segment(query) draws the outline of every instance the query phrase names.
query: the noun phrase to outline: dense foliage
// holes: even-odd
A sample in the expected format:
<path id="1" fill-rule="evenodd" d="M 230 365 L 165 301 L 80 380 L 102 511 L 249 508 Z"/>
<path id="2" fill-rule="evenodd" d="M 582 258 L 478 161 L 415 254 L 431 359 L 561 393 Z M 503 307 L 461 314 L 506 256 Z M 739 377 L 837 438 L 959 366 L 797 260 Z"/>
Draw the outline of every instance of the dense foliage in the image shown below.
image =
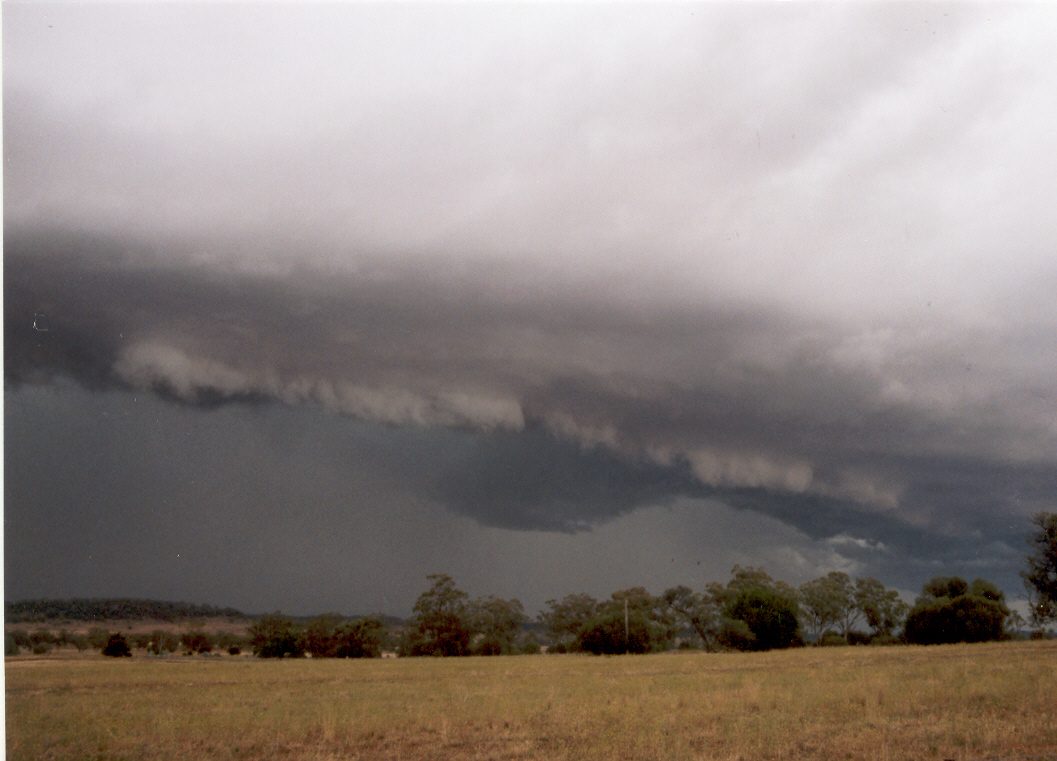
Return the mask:
<path id="1" fill-rule="evenodd" d="M 446 574 L 432 574 L 426 578 L 431 582 L 431 587 L 420 595 L 414 606 L 414 615 L 405 631 L 400 647 L 400 654 L 414 656 L 430 655 L 434 656 L 499 655 L 524 651 L 520 638 L 526 619 L 521 601 L 489 597 L 471 600 L 468 595 L 457 587 L 452 577 Z"/>
<path id="2" fill-rule="evenodd" d="M 250 642 L 254 655 L 264 658 L 298 657 L 304 654 L 304 645 L 297 627 L 290 618 L 276 614 L 261 617 L 249 627 Z"/>
<path id="3" fill-rule="evenodd" d="M 337 614 L 326 614 L 319 616 L 302 626 L 290 618 L 279 614 L 260 617 L 249 629 L 251 647 L 254 655 L 265 658 L 300 657 L 306 655 L 316 658 L 360 658 L 379 657 L 385 633 L 383 622 L 372 617 L 349 620 Z"/>
<path id="4" fill-rule="evenodd" d="M 904 633 L 906 641 L 916 644 L 938 644 L 964 642 L 978 642 L 1003 639 L 1006 619 L 1009 614 L 1002 592 L 989 582 L 979 579 L 970 584 L 958 577 L 938 577 L 925 584 L 922 593 L 907 616 Z"/>
<path id="5" fill-rule="evenodd" d="M 1038 513 L 1033 519 L 1036 529 L 1030 540 L 1032 551 L 1028 558 L 1028 567 L 1023 575 L 1030 599 L 1032 620 L 1036 625 L 1041 626 L 1050 621 L 1057 621 L 1057 513 Z"/>
<path id="6" fill-rule="evenodd" d="M 102 651 L 103 656 L 118 657 L 131 657 L 131 650 L 124 636 L 119 633 L 115 633 L 109 637 L 107 642 Z"/>

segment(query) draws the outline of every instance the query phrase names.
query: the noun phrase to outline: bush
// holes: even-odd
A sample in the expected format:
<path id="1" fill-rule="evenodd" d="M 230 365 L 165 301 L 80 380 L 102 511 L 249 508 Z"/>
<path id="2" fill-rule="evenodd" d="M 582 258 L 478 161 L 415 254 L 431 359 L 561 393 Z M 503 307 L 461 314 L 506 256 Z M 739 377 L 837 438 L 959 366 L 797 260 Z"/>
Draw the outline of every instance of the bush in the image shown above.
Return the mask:
<path id="1" fill-rule="evenodd" d="M 848 632 L 847 639 L 848 644 L 858 646 L 871 644 L 875 638 L 868 633 L 857 630 L 852 630 Z M 879 638 L 885 635 L 877 635 Z"/>
<path id="2" fill-rule="evenodd" d="M 837 632 L 829 631 L 825 631 L 817 644 L 820 646 L 845 646 L 849 644 L 847 640 Z"/>
<path id="3" fill-rule="evenodd" d="M 740 620 L 726 619 L 721 624 L 717 636 L 718 643 L 725 648 L 746 651 L 754 649 L 755 636 L 745 621 Z"/>
<path id="4" fill-rule="evenodd" d="M 216 631 L 210 636 L 214 649 L 227 650 L 233 647 L 243 648 L 246 644 L 245 638 L 227 631 Z"/>
<path id="5" fill-rule="evenodd" d="M 5 656 L 14 656 L 20 654 L 20 649 L 13 635 L 9 633 L 5 635 Z"/>
<path id="6" fill-rule="evenodd" d="M 130 657 L 132 653 L 124 636 L 118 633 L 109 636 L 106 644 L 101 651 L 104 656 L 117 657 Z"/>
<path id="7" fill-rule="evenodd" d="M 963 580 L 956 578 L 933 579 L 923 587 L 923 592 L 908 615 L 904 631 L 906 641 L 916 644 L 936 644 L 998 640 L 1003 638 L 1006 618 L 1009 614 L 1001 592 L 990 583 L 980 580 L 974 581 L 971 587 Z M 936 593 L 948 593 L 941 596 Z"/>
<path id="8" fill-rule="evenodd" d="M 523 654 L 527 655 L 532 654 L 539 654 L 541 651 L 541 646 L 538 640 L 534 636 L 530 635 L 522 640 L 517 644 L 516 651 L 519 654 Z"/>
<path id="9" fill-rule="evenodd" d="M 39 645 L 47 645 L 49 650 L 55 639 L 54 638 L 49 630 L 39 629 L 32 632 L 29 636 L 31 645 L 35 647 Z"/>
<path id="10" fill-rule="evenodd" d="M 153 655 L 160 655 L 177 652 L 181 644 L 181 639 L 173 632 L 158 629 L 151 632 L 146 648 L 148 652 Z"/>
<path id="11" fill-rule="evenodd" d="M 227 651 L 229 655 L 236 656 L 241 654 L 241 648 L 235 645 L 231 645 L 233 646 L 228 647 Z"/>
<path id="12" fill-rule="evenodd" d="M 211 640 L 203 631 L 189 631 L 181 635 L 180 641 L 186 653 L 190 655 L 208 653 L 213 649 Z"/>
<path id="13" fill-rule="evenodd" d="M 900 639 L 890 634 L 879 634 L 870 638 L 869 643 L 872 646 L 886 646 L 902 644 Z"/>

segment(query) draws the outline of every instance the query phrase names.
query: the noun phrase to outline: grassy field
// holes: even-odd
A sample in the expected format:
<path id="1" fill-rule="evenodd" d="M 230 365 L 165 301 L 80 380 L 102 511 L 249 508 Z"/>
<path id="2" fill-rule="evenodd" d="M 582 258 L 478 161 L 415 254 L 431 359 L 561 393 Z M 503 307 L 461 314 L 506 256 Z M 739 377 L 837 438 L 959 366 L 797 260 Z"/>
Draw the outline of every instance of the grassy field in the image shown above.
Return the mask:
<path id="1" fill-rule="evenodd" d="M 8 759 L 506 759 L 959 759 L 1057 759 L 1057 641 L 963 646 L 811 649 L 759 654 L 676 654 L 614 657 L 562 656 L 354 661 L 263 661 L 251 658 L 105 659 L 101 657 L 10 659 L 6 662 Z"/>

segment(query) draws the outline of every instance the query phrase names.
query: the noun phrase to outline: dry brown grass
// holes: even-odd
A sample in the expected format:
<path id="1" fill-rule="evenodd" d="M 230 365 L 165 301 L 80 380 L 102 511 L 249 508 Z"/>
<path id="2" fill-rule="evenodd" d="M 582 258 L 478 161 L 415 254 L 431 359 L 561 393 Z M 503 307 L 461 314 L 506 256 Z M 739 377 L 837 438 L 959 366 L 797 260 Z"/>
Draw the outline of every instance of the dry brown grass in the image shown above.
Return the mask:
<path id="1" fill-rule="evenodd" d="M 603 658 L 571 656 L 345 661 L 226 659 L 111 660 L 98 657 L 9 661 L 7 665 L 8 753 L 10 759 L 276 759 L 323 761 L 342 759 L 955 759 L 960 761 L 1057 759 L 1057 641 L 938 647 L 809 649 L 765 654 L 681 654 Z"/>

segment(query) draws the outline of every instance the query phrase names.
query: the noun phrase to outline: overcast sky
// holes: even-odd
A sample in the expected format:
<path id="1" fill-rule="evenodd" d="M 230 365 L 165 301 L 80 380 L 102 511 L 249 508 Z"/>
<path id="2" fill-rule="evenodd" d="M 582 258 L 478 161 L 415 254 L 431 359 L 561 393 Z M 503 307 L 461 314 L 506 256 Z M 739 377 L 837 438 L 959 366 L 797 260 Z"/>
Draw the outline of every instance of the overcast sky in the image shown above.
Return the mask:
<path id="1" fill-rule="evenodd" d="M 3 13 L 5 421 L 5 584 L 7 597 L 146 596 L 265 610 L 408 613 L 429 572 L 449 571 L 469 593 L 519 597 L 533 613 L 551 596 L 725 580 L 733 563 L 759 565 L 795 585 L 836 568 L 914 593 L 932 575 L 985 576 L 1018 598 L 1030 514 L 1057 508 L 1057 7 L 990 4 L 463 4 L 6 4 Z"/>

